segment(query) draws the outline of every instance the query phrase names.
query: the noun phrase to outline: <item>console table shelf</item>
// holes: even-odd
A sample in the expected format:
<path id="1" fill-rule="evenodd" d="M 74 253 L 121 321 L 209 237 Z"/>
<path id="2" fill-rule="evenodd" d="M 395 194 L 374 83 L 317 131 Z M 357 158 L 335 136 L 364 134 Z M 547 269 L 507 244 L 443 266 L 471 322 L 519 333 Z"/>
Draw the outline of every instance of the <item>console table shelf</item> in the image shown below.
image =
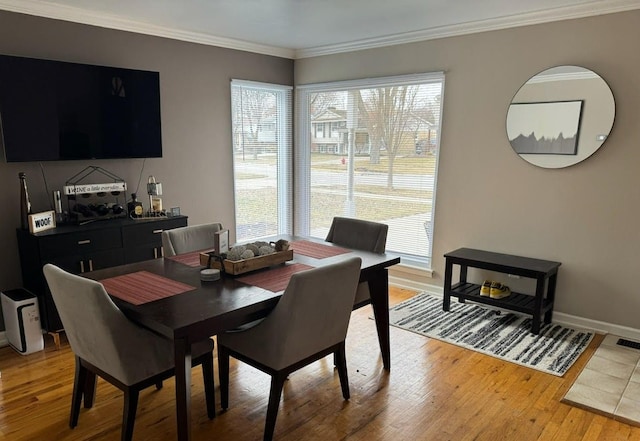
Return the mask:
<path id="1" fill-rule="evenodd" d="M 539 334 L 541 321 L 547 324 L 551 322 L 555 296 L 555 290 L 558 268 L 562 263 L 465 248 L 461 248 L 446 254 L 443 309 L 448 312 L 450 308 L 450 297 L 457 297 L 461 304 L 468 300 L 522 313 L 532 315 L 532 330 L 533 334 Z M 481 285 L 467 282 L 467 267 L 471 267 L 536 279 L 536 291 L 534 295 L 512 292 L 510 296 L 502 299 L 495 299 L 480 295 Z M 460 280 L 457 284 L 452 283 L 453 264 L 460 265 Z"/>

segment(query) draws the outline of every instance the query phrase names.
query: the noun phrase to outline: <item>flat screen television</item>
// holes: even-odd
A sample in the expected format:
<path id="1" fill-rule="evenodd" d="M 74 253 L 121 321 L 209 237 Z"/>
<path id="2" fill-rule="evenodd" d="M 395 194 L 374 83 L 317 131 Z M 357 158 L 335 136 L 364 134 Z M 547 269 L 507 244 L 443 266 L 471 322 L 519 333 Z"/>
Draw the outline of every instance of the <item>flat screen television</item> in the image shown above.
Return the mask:
<path id="1" fill-rule="evenodd" d="M 0 55 L 0 139 L 7 162 L 162 157 L 159 73 L 155 72 Z"/>

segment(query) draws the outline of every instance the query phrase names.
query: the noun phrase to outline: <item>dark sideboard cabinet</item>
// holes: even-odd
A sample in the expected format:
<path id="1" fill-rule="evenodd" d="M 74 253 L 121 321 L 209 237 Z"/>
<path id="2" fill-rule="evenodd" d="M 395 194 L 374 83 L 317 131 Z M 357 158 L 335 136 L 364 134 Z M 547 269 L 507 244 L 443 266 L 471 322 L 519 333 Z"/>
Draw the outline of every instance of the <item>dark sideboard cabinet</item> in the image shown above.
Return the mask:
<path id="1" fill-rule="evenodd" d="M 48 332 L 55 333 L 63 328 L 42 272 L 42 267 L 47 263 L 52 263 L 68 271 L 76 274 L 134 262 L 162 257 L 161 231 L 187 226 L 187 215 L 134 220 L 130 219 L 118 219 L 96 222 L 80 226 L 76 225 L 60 226 L 54 229 L 34 234 L 26 230 L 17 229 L 17 234 L 22 273 L 23 286 L 38 297 L 42 327 Z"/>

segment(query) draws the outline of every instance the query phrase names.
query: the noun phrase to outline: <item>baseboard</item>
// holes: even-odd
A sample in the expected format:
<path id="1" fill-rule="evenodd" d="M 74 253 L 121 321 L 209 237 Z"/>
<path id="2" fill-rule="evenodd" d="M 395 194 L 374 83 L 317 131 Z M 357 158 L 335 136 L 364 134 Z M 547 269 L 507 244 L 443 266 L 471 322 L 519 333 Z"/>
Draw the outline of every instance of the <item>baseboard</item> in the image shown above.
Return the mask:
<path id="1" fill-rule="evenodd" d="M 581 317 L 555 311 L 553 312 L 553 322 L 569 327 L 589 330 L 601 334 L 611 334 L 640 342 L 640 329 L 633 328 Z M 401 288 L 427 292 L 442 297 L 443 295 L 443 288 L 438 286 L 390 275 L 389 278 L 389 283 L 394 286 Z"/>

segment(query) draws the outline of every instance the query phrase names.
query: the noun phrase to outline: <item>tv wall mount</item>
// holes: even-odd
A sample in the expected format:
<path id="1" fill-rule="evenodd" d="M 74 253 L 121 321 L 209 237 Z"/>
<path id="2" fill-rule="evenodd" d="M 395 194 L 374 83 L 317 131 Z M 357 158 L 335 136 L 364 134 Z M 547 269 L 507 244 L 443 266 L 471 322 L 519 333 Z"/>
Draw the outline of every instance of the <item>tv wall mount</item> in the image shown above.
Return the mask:
<path id="1" fill-rule="evenodd" d="M 67 198 L 69 214 L 72 220 L 80 224 L 88 223 L 93 221 L 127 217 L 126 203 L 127 199 L 126 193 L 127 187 L 126 183 L 123 179 L 101 167 L 95 166 L 89 166 L 67 180 L 63 190 Z"/>

